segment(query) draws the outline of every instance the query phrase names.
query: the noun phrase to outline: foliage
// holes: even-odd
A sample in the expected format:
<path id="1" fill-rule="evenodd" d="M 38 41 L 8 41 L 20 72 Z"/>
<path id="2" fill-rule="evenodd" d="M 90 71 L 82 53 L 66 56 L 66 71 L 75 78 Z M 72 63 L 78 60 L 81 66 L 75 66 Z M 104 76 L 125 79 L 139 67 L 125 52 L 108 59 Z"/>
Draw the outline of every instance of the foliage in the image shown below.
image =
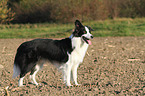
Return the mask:
<path id="1" fill-rule="evenodd" d="M 79 19 L 83 21 L 90 20 L 103 19 L 107 18 L 107 11 L 99 11 L 101 10 L 105 10 L 105 6 L 104 6 L 102 1 L 98 0 L 76 0 L 78 1 L 70 0 L 42 0 L 44 1 L 36 0 L 22 0 L 18 2 L 20 3 L 10 3 L 14 6 L 12 6 L 13 10 L 17 13 L 14 22 L 21 23 L 28 23 L 44 22 L 48 22 L 52 21 L 65 23 L 67 22 L 71 22 L 75 20 L 75 19 Z M 96 6 L 96 4 L 100 5 L 102 6 Z M 95 11 L 97 12 L 94 12 Z"/>
<path id="2" fill-rule="evenodd" d="M 8 4 L 7 6 L 8 0 L 1 0 L 0 3 L 0 21 L 1 25 L 3 23 L 8 23 L 14 19 L 14 17 L 15 13 L 10 9 L 12 8 L 8 8 Z"/>
<path id="3" fill-rule="evenodd" d="M 71 22 L 77 19 L 81 20 L 82 21 L 102 20 L 110 18 L 112 19 L 120 17 L 128 17 L 132 18 L 139 17 L 144 17 L 145 15 L 145 0 L 15 0 L 18 2 L 14 2 L 13 0 L 10 0 L 12 6 L 11 6 L 16 13 L 15 20 L 12 21 L 15 23 L 26 23 L 53 22 L 57 22 L 66 23 Z"/>

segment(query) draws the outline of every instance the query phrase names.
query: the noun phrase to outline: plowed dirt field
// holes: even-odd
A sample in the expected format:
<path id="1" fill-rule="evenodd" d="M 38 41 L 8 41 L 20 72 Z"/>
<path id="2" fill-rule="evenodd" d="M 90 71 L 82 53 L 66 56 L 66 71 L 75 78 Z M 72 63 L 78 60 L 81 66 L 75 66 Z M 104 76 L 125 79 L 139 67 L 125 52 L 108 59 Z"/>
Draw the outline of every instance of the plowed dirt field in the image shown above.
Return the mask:
<path id="1" fill-rule="evenodd" d="M 36 77 L 37 81 L 42 84 L 41 85 L 36 86 L 30 83 L 29 74 L 25 76 L 24 83 L 24 87 L 18 87 L 18 77 L 14 79 L 12 79 L 14 58 L 18 47 L 22 42 L 27 41 L 32 39 L 0 39 L 0 96 L 6 95 L 15 96 L 70 96 L 74 96 L 72 95 L 81 96 L 101 96 L 99 95 L 112 96 L 116 95 L 123 96 L 123 95 L 130 96 L 128 95 L 137 96 L 137 95 L 141 96 L 145 95 L 145 37 L 97 37 L 92 40 L 92 45 L 90 46 L 84 59 L 84 62 L 79 66 L 78 71 L 78 83 L 83 84 L 80 86 L 66 87 L 61 78 L 61 74 L 53 65 L 49 64 L 45 64 L 42 70 L 37 73 Z M 7 92 L 5 89 L 7 86 Z"/>

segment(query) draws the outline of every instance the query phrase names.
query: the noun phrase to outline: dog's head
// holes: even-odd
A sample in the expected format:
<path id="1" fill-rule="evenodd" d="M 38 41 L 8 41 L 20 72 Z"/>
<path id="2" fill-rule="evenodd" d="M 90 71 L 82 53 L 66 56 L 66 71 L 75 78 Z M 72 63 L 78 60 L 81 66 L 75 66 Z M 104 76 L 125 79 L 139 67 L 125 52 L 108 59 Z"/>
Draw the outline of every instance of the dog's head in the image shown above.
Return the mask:
<path id="1" fill-rule="evenodd" d="M 91 31 L 93 31 L 93 29 L 92 28 L 87 26 L 83 26 L 79 20 L 76 20 L 75 23 L 75 29 L 73 33 L 73 37 L 81 37 L 82 41 L 90 45 L 91 45 L 91 43 L 90 39 L 94 38 L 93 37 L 93 34 L 92 36 Z"/>

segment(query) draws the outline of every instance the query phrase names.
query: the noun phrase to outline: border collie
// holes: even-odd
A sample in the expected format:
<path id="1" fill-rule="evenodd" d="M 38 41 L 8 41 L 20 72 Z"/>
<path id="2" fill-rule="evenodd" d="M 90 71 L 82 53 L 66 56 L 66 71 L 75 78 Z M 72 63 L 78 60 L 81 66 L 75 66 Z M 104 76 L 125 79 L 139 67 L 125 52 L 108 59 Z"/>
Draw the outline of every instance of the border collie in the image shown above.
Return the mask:
<path id="1" fill-rule="evenodd" d="M 91 43 L 90 39 L 94 38 L 90 31 L 94 31 L 89 27 L 87 26 L 83 26 L 79 20 L 76 20 L 75 23 L 75 29 L 71 36 L 68 38 L 63 39 L 61 40 L 43 39 L 36 39 L 22 43 L 17 50 L 17 51 L 14 62 L 13 74 L 13 78 L 18 77 L 16 76 L 20 75 L 20 80 L 19 78 L 18 86 L 23 86 L 23 80 L 25 75 L 29 72 L 31 72 L 30 74 L 30 78 L 33 84 L 38 85 L 35 78 L 36 73 L 42 68 L 43 64 L 47 61 L 56 66 L 57 68 L 62 70 L 64 82 L 65 82 L 66 86 L 72 86 L 70 82 L 71 80 L 73 81 L 75 85 L 79 85 L 77 81 L 77 69 L 80 63 L 82 63 L 84 57 L 89 45 L 91 45 Z"/>

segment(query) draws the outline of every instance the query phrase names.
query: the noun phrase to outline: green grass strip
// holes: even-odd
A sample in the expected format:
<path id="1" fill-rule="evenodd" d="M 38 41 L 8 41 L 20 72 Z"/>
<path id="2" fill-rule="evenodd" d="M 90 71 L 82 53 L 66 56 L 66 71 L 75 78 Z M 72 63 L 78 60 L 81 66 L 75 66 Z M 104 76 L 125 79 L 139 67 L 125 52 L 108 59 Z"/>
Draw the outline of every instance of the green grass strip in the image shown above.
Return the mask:
<path id="1" fill-rule="evenodd" d="M 74 27 L 74 23 L 70 24 L 60 24 L 40 23 L 38 24 L 13 24 L 5 25 L 1 24 L 0 27 L 0 38 L 6 39 L 7 38 L 62 38 L 70 36 L 75 26 Z M 93 28 L 95 30 L 91 33 L 95 36 L 93 37 L 100 37 L 123 36 L 145 36 L 145 18 L 137 18 L 133 19 L 127 18 L 118 18 L 120 19 L 110 20 L 106 20 L 83 22 L 84 25 L 87 25 Z"/>

